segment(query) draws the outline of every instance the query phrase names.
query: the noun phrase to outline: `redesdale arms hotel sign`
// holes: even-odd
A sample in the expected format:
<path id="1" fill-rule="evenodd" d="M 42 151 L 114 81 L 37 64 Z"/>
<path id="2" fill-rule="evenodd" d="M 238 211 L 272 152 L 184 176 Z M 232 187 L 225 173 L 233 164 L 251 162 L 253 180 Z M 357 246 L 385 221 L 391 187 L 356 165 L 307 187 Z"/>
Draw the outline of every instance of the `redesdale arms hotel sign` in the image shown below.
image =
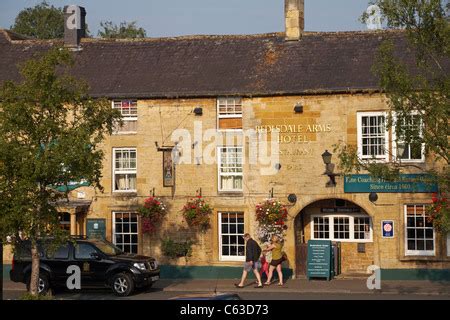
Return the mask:
<path id="1" fill-rule="evenodd" d="M 344 179 L 344 193 L 369 193 L 373 192 L 384 193 L 428 193 L 437 192 L 438 190 L 437 184 L 433 181 L 431 175 L 421 174 L 401 174 L 398 181 L 387 181 L 380 179 L 375 179 L 366 174 L 360 174 L 356 175 L 347 175 Z"/>

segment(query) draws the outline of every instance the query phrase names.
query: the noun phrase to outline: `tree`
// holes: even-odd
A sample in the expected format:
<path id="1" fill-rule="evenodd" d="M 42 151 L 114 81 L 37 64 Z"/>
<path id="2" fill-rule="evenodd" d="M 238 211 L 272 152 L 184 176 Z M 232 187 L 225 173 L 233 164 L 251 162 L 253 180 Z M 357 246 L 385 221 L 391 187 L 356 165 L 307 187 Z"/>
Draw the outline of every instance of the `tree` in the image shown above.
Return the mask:
<path id="1" fill-rule="evenodd" d="M 398 155 L 393 155 L 393 160 L 389 163 L 377 163 L 361 160 L 358 156 L 355 146 L 340 144 L 334 150 L 339 152 L 340 166 L 345 173 L 366 170 L 374 177 L 390 180 L 396 180 L 401 172 L 414 168 L 430 175 L 432 182 L 438 182 L 440 195 L 434 195 L 429 211 L 435 227 L 439 231 L 447 233 L 450 229 L 450 216 L 447 201 L 449 186 L 448 120 L 450 115 L 449 97 L 450 93 L 450 80 L 448 66 L 450 55 L 450 26 L 442 2 L 438 0 L 378 0 L 373 3 L 380 7 L 383 18 L 389 28 L 404 30 L 410 52 L 416 56 L 415 68 L 411 68 L 397 57 L 394 42 L 387 40 L 380 46 L 373 69 L 374 74 L 379 78 L 379 84 L 387 99 L 390 110 L 390 115 L 386 124 L 387 130 L 391 129 L 396 132 L 397 141 L 393 141 L 399 146 L 404 145 L 420 150 L 421 146 L 425 145 L 425 152 L 436 164 L 433 168 L 403 162 Z"/>
<path id="2" fill-rule="evenodd" d="M 14 24 L 11 28 L 11 30 L 17 33 L 40 39 L 55 39 L 64 37 L 64 17 L 63 10 L 49 5 L 45 0 L 41 3 L 36 5 L 36 6 L 23 9 L 17 16 Z"/>
<path id="3" fill-rule="evenodd" d="M 98 35 L 103 38 L 112 39 L 140 38 L 146 38 L 146 31 L 142 28 L 137 26 L 137 21 L 129 22 L 123 22 L 118 26 L 110 21 L 103 21 L 99 24 L 103 30 L 99 30 Z"/>
<path id="4" fill-rule="evenodd" d="M 22 83 L 5 82 L 0 90 L 0 235 L 3 240 L 9 235 L 19 242 L 19 232 L 31 242 L 32 267 L 30 293 L 36 296 L 39 271 L 38 240 L 52 235 L 49 245 L 56 243 L 68 236 L 59 229 L 57 203 L 68 199 L 67 194 L 55 191 L 54 186 L 68 185 L 72 181 L 87 181 L 93 186 L 102 190 L 100 183 L 103 153 L 99 147 L 106 134 L 111 134 L 114 123 L 121 122 L 119 114 L 114 110 L 106 99 L 93 99 L 89 97 L 87 84 L 70 76 L 69 73 L 73 60 L 70 52 L 62 48 L 54 48 L 42 55 L 34 57 L 20 66 L 20 71 L 23 78 Z"/>
<path id="5" fill-rule="evenodd" d="M 45 0 L 41 3 L 36 5 L 36 6 L 23 9 L 16 17 L 14 25 L 10 27 L 11 30 L 17 33 L 39 39 L 60 39 L 64 37 L 64 13 L 63 8 L 58 8 L 48 4 Z M 90 37 L 87 22 L 85 25 L 86 33 L 86 37 Z"/>

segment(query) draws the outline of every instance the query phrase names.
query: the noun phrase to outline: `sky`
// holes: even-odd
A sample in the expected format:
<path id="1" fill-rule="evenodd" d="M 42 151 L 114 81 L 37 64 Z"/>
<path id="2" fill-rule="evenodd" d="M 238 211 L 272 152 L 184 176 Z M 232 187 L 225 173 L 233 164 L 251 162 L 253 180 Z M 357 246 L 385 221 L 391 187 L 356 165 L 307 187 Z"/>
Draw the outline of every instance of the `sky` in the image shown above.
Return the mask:
<path id="1" fill-rule="evenodd" d="M 110 20 L 117 24 L 123 21 L 137 21 L 139 26 L 146 30 L 149 37 L 157 37 L 202 34 L 252 34 L 284 31 L 284 0 L 120 0 L 47 0 L 47 2 L 57 7 L 73 4 L 85 7 L 87 14 L 86 19 L 92 35 L 97 36 L 100 21 Z M 358 19 L 368 6 L 369 0 L 305 0 L 305 31 L 351 31 L 368 29 Z M 0 0 L 0 28 L 9 29 L 13 24 L 16 16 L 23 8 L 35 6 L 42 0 Z"/>

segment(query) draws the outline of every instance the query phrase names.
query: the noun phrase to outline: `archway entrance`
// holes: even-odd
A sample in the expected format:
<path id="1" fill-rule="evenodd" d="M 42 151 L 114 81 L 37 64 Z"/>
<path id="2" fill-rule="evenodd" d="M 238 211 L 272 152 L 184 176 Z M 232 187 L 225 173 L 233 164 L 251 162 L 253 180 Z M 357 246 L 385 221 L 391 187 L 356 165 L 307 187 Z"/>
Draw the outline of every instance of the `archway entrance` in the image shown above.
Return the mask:
<path id="1" fill-rule="evenodd" d="M 322 240 L 331 240 L 335 251 L 335 271 L 339 274 L 346 274 L 365 273 L 368 266 L 374 264 L 373 225 L 372 219 L 363 208 L 349 201 L 340 199 L 329 199 L 317 201 L 305 207 L 297 216 L 295 222 L 296 256 L 296 277 L 302 277 L 306 276 L 307 270 L 307 243 L 309 239 Z"/>

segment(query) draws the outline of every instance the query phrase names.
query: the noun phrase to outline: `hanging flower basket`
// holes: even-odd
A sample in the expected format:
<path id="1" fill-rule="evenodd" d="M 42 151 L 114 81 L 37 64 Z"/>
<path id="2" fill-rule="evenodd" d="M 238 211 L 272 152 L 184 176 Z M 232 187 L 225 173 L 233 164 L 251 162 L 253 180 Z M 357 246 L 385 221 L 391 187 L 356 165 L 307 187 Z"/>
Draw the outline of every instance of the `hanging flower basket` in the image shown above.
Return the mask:
<path id="1" fill-rule="evenodd" d="M 197 197 L 189 200 L 184 206 L 182 210 L 183 216 L 185 220 L 190 227 L 199 227 L 203 232 L 210 228 L 210 216 L 214 210 L 205 201 L 201 196 L 197 196 Z"/>
<path id="2" fill-rule="evenodd" d="M 258 224 L 257 234 L 260 241 L 263 242 L 268 242 L 274 234 L 282 240 L 284 239 L 285 231 L 287 229 L 286 222 L 288 211 L 287 209 L 281 202 L 274 199 L 268 199 L 261 203 L 256 206 L 256 220 Z"/>
<path id="3" fill-rule="evenodd" d="M 143 206 L 138 209 L 138 211 L 142 218 L 142 233 L 152 233 L 156 231 L 160 225 L 163 219 L 167 213 L 167 208 L 161 200 L 161 199 L 153 197 L 148 197 L 145 201 Z"/>

